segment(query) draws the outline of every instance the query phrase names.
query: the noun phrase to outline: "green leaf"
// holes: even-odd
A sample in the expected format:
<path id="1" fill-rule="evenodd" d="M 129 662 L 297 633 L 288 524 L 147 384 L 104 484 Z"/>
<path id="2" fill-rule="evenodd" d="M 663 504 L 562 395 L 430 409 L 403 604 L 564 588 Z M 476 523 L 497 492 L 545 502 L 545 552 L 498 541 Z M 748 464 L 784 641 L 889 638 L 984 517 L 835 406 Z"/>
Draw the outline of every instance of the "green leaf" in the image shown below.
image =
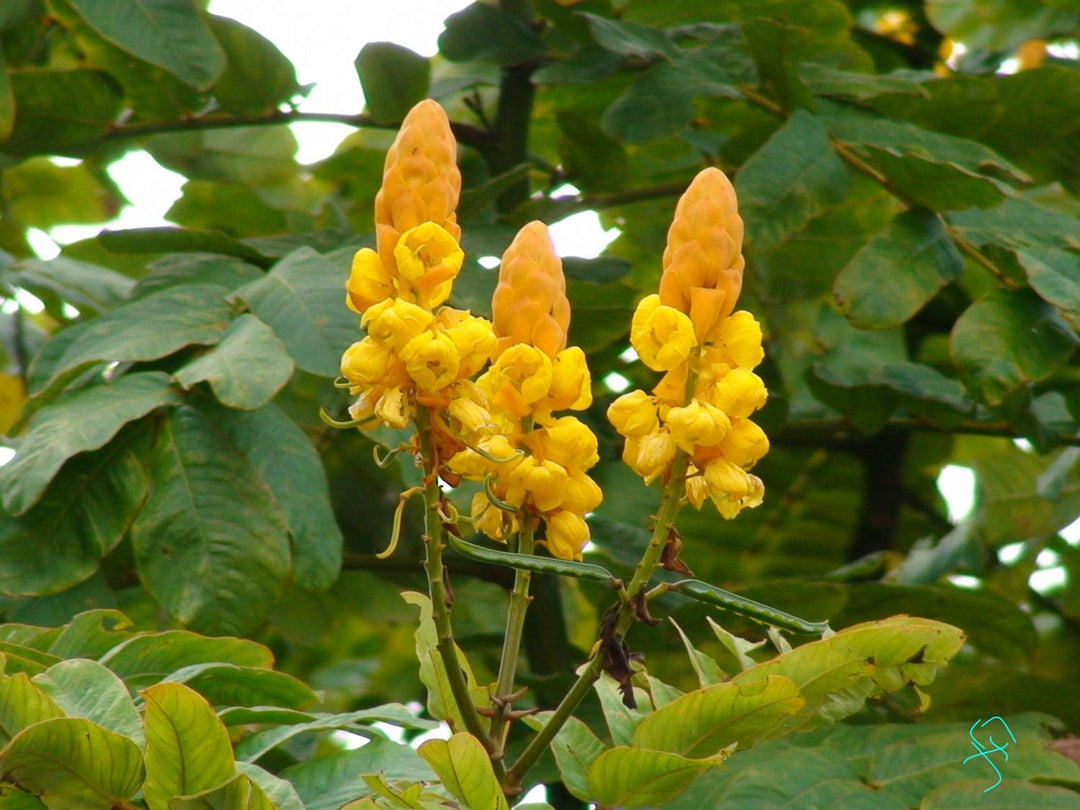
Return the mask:
<path id="1" fill-rule="evenodd" d="M 736 742 L 740 748 L 749 747 L 766 737 L 786 720 L 799 712 L 805 704 L 798 687 L 788 678 L 772 675 L 764 679 L 738 677 L 735 682 L 717 684 L 687 693 L 649 715 L 635 728 L 632 745 L 656 751 L 664 751 L 689 757 L 711 757 L 723 752 Z"/>
<path id="2" fill-rule="evenodd" d="M 982 49 L 999 52 L 1010 52 L 1028 39 L 1053 39 L 1054 35 L 1074 32 L 1080 23 L 1080 15 L 1050 8 L 1036 0 L 930 0 L 926 4 L 926 16 L 934 27 L 954 40 L 964 42 L 969 49 Z"/>
<path id="3" fill-rule="evenodd" d="M 171 630 L 159 633 L 140 633 L 117 645 L 101 658 L 100 662 L 126 681 L 149 685 L 182 668 L 198 664 L 230 663 L 240 666 L 270 668 L 273 663 L 273 655 L 269 649 L 253 641 L 237 638 L 203 636 L 184 630 Z"/>
<path id="4" fill-rule="evenodd" d="M 24 673 L 30 675 L 39 673 L 61 660 L 55 656 L 45 653 L 31 647 L 5 641 L 0 641 L 0 653 L 3 657 L 3 666 L 6 671 L 13 674 Z"/>
<path id="5" fill-rule="evenodd" d="M 20 263 L 17 271 L 8 276 L 9 282 L 42 297 L 42 293 L 50 291 L 81 310 L 100 313 L 115 307 L 129 297 L 135 284 L 131 279 L 108 268 L 60 256 L 49 261 L 33 260 Z"/>
<path id="6" fill-rule="evenodd" d="M 974 396 L 990 405 L 1000 404 L 1006 396 L 1027 383 L 1047 378 L 1068 360 L 1078 341 L 1077 335 L 1062 318 L 1058 311 L 1027 289 L 994 291 L 975 302 L 957 320 L 951 333 L 950 350 L 953 359 L 960 367 L 966 387 Z"/>
<path id="7" fill-rule="evenodd" d="M 457 732 L 448 740 L 430 739 L 418 748 L 418 753 L 434 770 L 447 790 L 470 807 L 482 807 L 494 810 L 508 810 L 509 806 L 494 773 L 488 754 L 481 742 L 467 732 Z"/>
<path id="8" fill-rule="evenodd" d="M 24 596 L 56 593 L 87 579 L 97 570 L 100 560 L 121 542 L 145 498 L 150 481 L 141 459 L 145 446 L 142 433 L 136 432 L 127 440 L 115 440 L 102 450 L 70 460 L 37 505 L 19 519 L 0 513 L 0 593 Z"/>
<path id="9" fill-rule="evenodd" d="M 9 137 L 0 147 L 4 153 L 21 156 L 31 154 L 79 154 L 89 149 L 112 126 L 122 109 L 122 99 L 119 90 L 107 74 L 93 70 L 64 70 L 39 69 L 12 72 L 8 75 L 17 106 L 14 129 Z"/>
<path id="10" fill-rule="evenodd" d="M 47 230 L 57 225 L 80 223 L 99 223 L 114 217 L 121 203 L 119 196 L 105 188 L 98 177 L 84 163 L 74 166 L 59 166 L 47 157 L 36 157 L 25 161 L 5 172 L 5 190 L 10 202 L 12 215 L 24 225 Z"/>
<path id="11" fill-rule="evenodd" d="M 920 804 L 920 810 L 985 810 L 996 808 L 1003 810 L 1070 810 L 1077 807 L 1077 792 L 1061 787 L 1017 781 L 1004 781 L 997 787 L 987 793 L 987 786 L 997 779 L 990 773 L 986 779 L 960 782 L 942 786 L 925 795 Z"/>
<path id="12" fill-rule="evenodd" d="M 591 798 L 587 782 L 587 775 L 589 767 L 601 753 L 607 750 L 607 746 L 600 740 L 587 724 L 577 717 L 570 716 L 551 742 L 551 746 L 561 778 L 567 789 L 577 798 L 587 801 Z M 554 713 L 548 711 L 524 718 L 524 722 L 538 730 L 547 724 Z"/>
<path id="13" fill-rule="evenodd" d="M 186 796 L 179 796 L 169 800 L 168 805 L 169 810 L 277 810 L 277 806 L 273 803 L 258 784 L 245 774 L 237 773 L 224 784 Z"/>
<path id="14" fill-rule="evenodd" d="M 17 788 L 11 787 L 0 788 L 0 810 L 47 810 L 46 805 L 42 804 L 40 800 L 32 794 Z"/>
<path id="15" fill-rule="evenodd" d="M 337 266 L 310 248 L 299 248 L 277 263 L 268 275 L 241 288 L 235 294 L 245 301 L 258 318 L 271 326 L 284 344 L 300 369 L 326 377 L 335 377 L 339 371 L 341 355 L 350 344 L 359 338 L 356 316 L 345 307 L 343 289 L 348 270 Z"/>
<path id="16" fill-rule="evenodd" d="M 175 374 L 176 381 L 186 390 L 201 382 L 208 382 L 221 403 L 231 408 L 254 411 L 266 404 L 290 379 L 295 367 L 284 346 L 271 329 L 253 315 L 245 313 L 232 322 L 219 343 L 212 349 L 179 369 Z"/>
<path id="17" fill-rule="evenodd" d="M 268 772 L 257 766 L 244 762 L 237 762 L 237 769 L 260 787 L 273 804 L 275 810 L 306 810 L 295 789 L 289 782 Z"/>
<path id="18" fill-rule="evenodd" d="M 295 155 L 297 144 L 291 130 L 286 126 L 223 128 L 176 132 L 150 136 L 143 141 L 147 151 L 162 165 L 193 180 L 219 181 L 257 188 L 284 184 L 295 179 L 298 171 Z"/>
<path id="19" fill-rule="evenodd" d="M 118 677 L 98 662 L 82 659 L 73 659 L 56 664 L 33 678 L 35 684 L 43 690 L 67 716 L 85 718 L 104 728 L 133 740 L 141 749 L 145 744 L 142 722 L 128 689 Z"/>
<path id="20" fill-rule="evenodd" d="M 301 681 L 290 675 L 266 668 L 246 667 L 222 663 L 203 663 L 188 666 L 171 673 L 162 680 L 167 682 L 184 683 L 217 705 L 233 705 L 252 706 L 269 705 L 296 708 L 308 706 L 317 701 L 317 695 Z"/>
<path id="21" fill-rule="evenodd" d="M 82 612 L 75 616 L 60 632 L 48 648 L 50 653 L 65 658 L 98 658 L 120 643 L 130 638 L 133 634 L 129 629 L 132 625 L 131 620 L 120 611 L 109 609 L 96 609 Z"/>
<path id="22" fill-rule="evenodd" d="M 45 720 L 23 730 L 0 752 L 0 770 L 5 777 L 40 797 L 51 810 L 109 810 L 127 803 L 142 785 L 144 773 L 142 755 L 134 742 L 84 719 L 58 718 Z"/>
<path id="23" fill-rule="evenodd" d="M 225 55 L 193 3 L 188 0 L 136 0 L 118 5 L 108 0 L 68 0 L 91 27 L 113 44 L 141 60 L 159 66 L 196 89 L 208 88 L 225 68 Z"/>
<path id="24" fill-rule="evenodd" d="M 375 739 L 361 748 L 319 757 L 313 760 L 286 768 L 279 774 L 294 785 L 307 810 L 339 810 L 345 803 L 371 793 L 371 789 L 356 776 L 367 773 L 381 773 L 385 779 L 421 780 L 434 781 L 435 775 L 411 747 L 379 739 Z"/>
<path id="25" fill-rule="evenodd" d="M 616 577 L 604 568 L 595 564 L 522 554 L 486 548 L 463 540 L 451 534 L 448 538 L 449 545 L 457 552 L 471 559 L 490 564 L 543 573 L 579 578 L 602 583 L 610 586 L 616 581 Z"/>
<path id="26" fill-rule="evenodd" d="M 256 115 L 277 109 L 280 104 L 288 101 L 300 91 L 293 65 L 275 45 L 256 31 L 235 20 L 217 16 L 209 18 L 209 26 L 215 38 L 224 51 L 227 63 L 224 71 L 209 89 L 222 108 L 238 115 Z"/>
<path id="27" fill-rule="evenodd" d="M 145 722 L 147 744 L 145 753 L 146 773 L 143 794 L 150 810 L 170 810 L 170 799 L 215 788 L 231 778 L 236 770 L 227 730 L 204 698 L 182 684 L 164 683 L 148 688 L 142 693 L 146 701 Z"/>
<path id="28" fill-rule="evenodd" d="M 557 122 L 560 132 L 558 147 L 561 164 L 571 181 L 578 180 L 586 188 L 599 190 L 618 191 L 625 187 L 629 170 L 629 162 L 625 151 L 620 143 L 606 135 L 592 120 L 576 112 L 561 110 L 557 113 Z"/>
<path id="29" fill-rule="evenodd" d="M 438 636 L 433 617 L 433 611 L 430 599 L 426 595 L 406 590 L 400 597 L 408 604 L 416 606 L 420 612 L 419 623 L 415 633 L 416 653 L 420 669 L 420 679 L 428 689 L 427 709 L 433 718 L 447 721 L 452 729 L 465 727 L 456 705 L 441 656 L 437 648 Z M 480 688 L 464 654 L 454 646 L 473 700 L 479 707 L 484 708 L 491 702 L 486 689 Z"/>
<path id="30" fill-rule="evenodd" d="M 1080 252 L 1063 250 L 1059 248 L 1048 246 L 1035 246 L 1017 251 L 1016 255 L 1027 275 L 1028 281 L 1034 291 L 1044 300 L 1058 308 L 1074 327 L 1080 327 Z"/>
<path id="31" fill-rule="evenodd" d="M 632 286 L 624 282 L 597 284 L 587 282 L 571 281 L 567 283 L 567 293 L 574 316 L 571 321 L 568 344 L 581 347 L 587 354 L 591 354 L 627 336 L 634 303 L 640 295 Z"/>
<path id="32" fill-rule="evenodd" d="M 445 29 L 439 37 L 438 44 L 441 55 L 452 62 L 480 61 L 501 64 L 517 64 L 541 57 L 546 51 L 543 41 L 523 20 L 497 6 L 477 3 L 447 17 L 444 23 Z"/>
<path id="33" fill-rule="evenodd" d="M 328 715 L 324 714 L 311 715 L 311 720 L 266 728 L 244 737 L 236 746 L 236 759 L 254 762 L 274 748 L 300 734 L 318 731 L 345 729 L 371 737 L 377 736 L 375 732 L 366 731 L 364 725 L 374 722 L 404 723 L 404 727 L 430 730 L 437 727 L 436 723 L 419 719 L 400 706 L 399 711 L 365 710 Z M 222 721 L 232 725 L 237 724 L 235 718 L 243 716 L 232 713 L 222 713 Z"/>
<path id="34" fill-rule="evenodd" d="M 262 277 L 263 273 L 258 267 L 241 259 L 209 253 L 170 253 L 149 265 L 147 274 L 140 279 L 135 288 L 133 296 L 140 297 L 170 286 L 186 284 L 215 284 L 226 288 L 231 292 L 244 284 Z"/>
<path id="35" fill-rule="evenodd" d="M 273 404 L 250 413 L 228 412 L 219 423 L 270 488 L 286 521 L 292 548 L 292 575 L 301 587 L 318 591 L 327 590 L 336 580 L 341 568 L 343 538 L 332 508 L 326 475 L 321 458 L 303 431 Z"/>
<path id="36" fill-rule="evenodd" d="M 296 225 L 302 214 L 291 209 L 298 203 L 291 198 L 272 198 L 281 208 L 271 204 L 267 199 L 270 195 L 262 191 L 235 183 L 190 180 L 183 185 L 181 196 L 166 212 L 165 218 L 186 228 L 218 230 L 237 237 L 278 234 L 289 230 L 290 224 Z"/>
<path id="37" fill-rule="evenodd" d="M 853 99 L 861 101 L 888 93 L 910 94 L 924 97 L 928 95 L 920 83 L 935 78 L 935 74 L 927 71 L 896 70 L 890 73 L 865 73 L 837 69 L 826 65 L 811 63 L 805 63 L 800 66 L 799 75 L 815 95 Z"/>
<path id="38" fill-rule="evenodd" d="M 786 678 L 796 685 L 805 702 L 798 715 L 769 730 L 763 737 L 776 737 L 795 729 L 840 720 L 860 710 L 867 698 L 899 690 L 910 682 L 923 687 L 932 681 L 938 668 L 945 665 L 961 647 L 965 638 L 957 627 L 930 620 L 899 616 L 877 622 L 870 622 L 847 628 L 829 637 L 797 647 L 775 658 L 744 670 L 731 681 L 738 685 L 757 683 L 772 677 Z"/>
<path id="39" fill-rule="evenodd" d="M 651 707 L 649 695 L 640 687 L 632 686 L 634 699 L 639 708 L 631 708 L 626 705 L 622 685 L 612 677 L 605 674 L 594 682 L 594 688 L 600 701 L 601 709 L 613 743 L 618 746 L 630 744 L 635 727 L 641 722 Z"/>
<path id="40" fill-rule="evenodd" d="M 963 260 L 948 234 L 940 217 L 924 209 L 916 209 L 899 214 L 887 228 L 860 250 L 835 278 L 834 291 L 839 306 L 854 326 L 863 329 L 885 329 L 900 325 L 912 317 L 947 284 L 959 277 L 963 270 Z"/>
<path id="41" fill-rule="evenodd" d="M 229 311 L 224 299 L 227 291 L 220 286 L 206 284 L 169 288 L 125 304 L 104 315 L 69 328 L 78 338 L 69 343 L 50 371 L 49 379 L 31 392 L 35 394 L 59 381 L 66 380 L 95 362 L 127 362 L 152 360 L 167 356 L 191 344 L 215 344 L 220 340 L 229 322 Z"/>
<path id="42" fill-rule="evenodd" d="M 219 632 L 238 632 L 252 628 L 267 617 L 290 570 L 290 554 L 284 521 L 276 503 L 247 460 L 205 414 L 187 407 L 174 411 L 159 433 L 147 463 L 155 480 L 151 493 L 131 532 L 136 564 L 145 587 L 166 610 L 191 627 Z"/>
<path id="43" fill-rule="evenodd" d="M 64 712 L 49 695 L 24 672 L 19 672 L 13 675 L 0 677 L 0 745 L 5 745 L 16 735 L 24 729 L 39 722 L 64 716 Z"/>
<path id="44" fill-rule="evenodd" d="M 256 266 L 267 268 L 274 263 L 271 257 L 250 246 L 219 231 L 186 229 L 171 227 L 130 228 L 122 231 L 104 231 L 97 237 L 105 249 L 119 254 L 162 253 L 177 252 L 218 254 L 242 259 Z M 208 283 L 218 283 L 215 279 Z"/>
<path id="45" fill-rule="evenodd" d="M 593 800 L 606 807 L 643 808 L 661 806 L 684 792 L 698 776 L 714 766 L 713 762 L 706 760 L 693 760 L 673 754 L 622 746 L 603 752 L 589 768 L 588 779 L 589 791 Z"/>
<path id="46" fill-rule="evenodd" d="M 843 197 L 847 191 L 848 180 L 846 167 L 834 153 L 822 120 L 801 110 L 793 114 L 784 125 L 744 164 L 736 179 L 741 214 L 745 222 L 748 246 L 755 251 L 766 251 L 778 247 L 789 235 L 802 229 L 812 218 Z"/>
<path id="47" fill-rule="evenodd" d="M 625 57 L 648 59 L 655 57 L 663 57 L 670 58 L 678 55 L 679 50 L 663 31 L 636 23 L 619 21 L 587 13 L 581 14 L 588 22 L 593 39 L 607 50 Z"/>
<path id="48" fill-rule="evenodd" d="M 24 514 L 39 501 L 49 484 L 66 461 L 72 456 L 104 446 L 129 422 L 136 420 L 161 407 L 177 405 L 180 401 L 173 390 L 168 375 L 160 372 L 145 372 L 120 376 L 115 382 L 83 389 L 64 397 L 36 413 L 14 459 L 0 470 L 0 485 L 3 489 L 5 508 L 16 515 Z"/>
<path id="49" fill-rule="evenodd" d="M 1037 640 L 1030 618 L 1004 598 L 985 591 L 970 591 L 948 586 L 864 583 L 849 587 L 847 603 L 835 621 L 844 623 L 861 621 L 886 614 L 908 613 L 947 623 L 962 630 L 970 644 L 1002 660 L 1021 663 L 1034 651 Z M 921 625 L 929 619 L 908 619 L 912 624 L 911 633 L 926 632 Z M 903 633 L 903 621 L 897 619 L 885 621 L 895 624 Z M 939 637 L 943 640 L 952 637 L 947 633 Z M 874 653 L 879 665 L 882 661 L 879 654 Z"/>
<path id="50" fill-rule="evenodd" d="M 421 56 L 403 46 L 388 42 L 368 42 L 361 50 L 355 61 L 355 65 L 362 87 L 367 108 L 375 121 L 381 124 L 399 124 L 413 106 L 427 97 L 430 84 L 431 63 L 429 59 Z"/>
<path id="51" fill-rule="evenodd" d="M 689 658 L 691 666 L 695 673 L 700 687 L 704 688 L 711 685 L 719 683 L 727 679 L 727 675 L 716 661 L 696 648 L 679 625 L 675 622 L 675 618 L 669 617 L 669 621 L 675 626 Z"/>

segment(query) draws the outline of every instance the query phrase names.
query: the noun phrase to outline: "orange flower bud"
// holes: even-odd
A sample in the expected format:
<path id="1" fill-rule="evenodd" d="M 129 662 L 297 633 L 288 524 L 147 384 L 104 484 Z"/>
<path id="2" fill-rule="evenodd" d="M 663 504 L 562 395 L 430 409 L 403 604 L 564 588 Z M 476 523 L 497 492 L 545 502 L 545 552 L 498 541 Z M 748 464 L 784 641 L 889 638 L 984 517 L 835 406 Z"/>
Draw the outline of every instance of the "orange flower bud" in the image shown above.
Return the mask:
<path id="1" fill-rule="evenodd" d="M 394 267 L 394 250 L 402 233 L 425 222 L 432 222 L 449 232 L 455 241 L 460 240 L 460 229 L 456 221 L 455 211 L 460 194 L 461 178 L 456 161 L 456 143 L 445 112 L 437 102 L 427 99 L 417 104 L 406 116 L 396 137 L 386 156 L 382 186 L 375 199 L 375 219 L 379 256 L 388 267 Z"/>
<path id="2" fill-rule="evenodd" d="M 522 228 L 504 253 L 500 267 L 498 284 L 492 299 L 493 322 L 499 341 L 498 354 L 515 344 L 523 343 L 538 347 L 552 358 L 565 347 L 570 317 L 570 306 L 565 292 L 566 288 L 561 259 L 556 255 L 546 225 L 534 220 Z"/>
<path id="3" fill-rule="evenodd" d="M 661 302 L 690 315 L 699 344 L 712 340 L 716 325 L 733 310 L 741 289 L 745 262 L 741 254 L 744 226 L 738 211 L 734 187 L 721 170 L 709 167 L 698 174 L 678 202 L 663 256 L 660 292 Z"/>

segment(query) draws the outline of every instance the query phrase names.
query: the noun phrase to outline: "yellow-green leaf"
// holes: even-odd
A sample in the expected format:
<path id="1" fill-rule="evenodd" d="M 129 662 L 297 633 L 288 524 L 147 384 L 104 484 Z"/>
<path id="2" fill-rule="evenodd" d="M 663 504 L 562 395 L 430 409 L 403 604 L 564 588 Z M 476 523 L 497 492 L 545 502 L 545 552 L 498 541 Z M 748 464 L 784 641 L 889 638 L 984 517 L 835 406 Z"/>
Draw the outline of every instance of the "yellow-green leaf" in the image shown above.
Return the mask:
<path id="1" fill-rule="evenodd" d="M 695 757 L 714 756 L 736 742 L 740 748 L 752 745 L 802 709 L 805 703 L 796 684 L 787 678 L 774 675 L 756 682 L 718 684 L 691 692 L 673 701 L 645 718 L 633 733 L 633 746 Z"/>
<path id="2" fill-rule="evenodd" d="M 496 810 L 508 810 L 508 804 L 496 778 L 486 751 L 481 743 L 474 737 L 466 732 L 455 733 L 449 740 L 430 740 L 421 745 L 418 752 L 439 776 L 447 790 L 464 802 L 466 806 Z"/>
<path id="3" fill-rule="evenodd" d="M 661 806 L 686 790 L 697 776 L 718 764 L 719 759 L 694 760 L 670 753 L 621 746 L 609 750 L 600 755 L 588 770 L 588 786 L 594 800 L 604 807 L 637 808 Z"/>
<path id="4" fill-rule="evenodd" d="M 147 744 L 145 756 L 147 777 L 142 791 L 150 810 L 170 810 L 170 799 L 182 796 L 188 796 L 219 787 L 233 776 L 236 770 L 227 730 L 207 701 L 190 688 L 177 683 L 162 683 L 149 688 L 142 693 L 146 701 L 145 721 Z"/>

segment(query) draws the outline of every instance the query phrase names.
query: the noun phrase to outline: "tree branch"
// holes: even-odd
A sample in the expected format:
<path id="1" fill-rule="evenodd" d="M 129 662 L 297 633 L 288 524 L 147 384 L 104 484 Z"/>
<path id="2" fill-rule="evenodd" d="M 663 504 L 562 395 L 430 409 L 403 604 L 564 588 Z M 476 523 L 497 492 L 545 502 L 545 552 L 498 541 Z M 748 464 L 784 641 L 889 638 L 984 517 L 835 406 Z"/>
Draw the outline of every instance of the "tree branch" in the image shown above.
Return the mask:
<path id="1" fill-rule="evenodd" d="M 352 115 L 331 113 L 316 113 L 293 110 L 285 111 L 277 110 L 266 114 L 247 116 L 223 115 L 207 115 L 176 120 L 116 125 L 106 135 L 104 140 L 119 140 L 142 137 L 155 134 L 225 128 L 275 125 L 304 122 L 340 123 L 358 128 L 397 129 L 398 124 L 387 124 L 376 122 L 371 116 L 363 114 Z M 458 142 L 483 150 L 488 149 L 493 141 L 492 133 L 473 125 L 451 121 L 451 129 Z"/>

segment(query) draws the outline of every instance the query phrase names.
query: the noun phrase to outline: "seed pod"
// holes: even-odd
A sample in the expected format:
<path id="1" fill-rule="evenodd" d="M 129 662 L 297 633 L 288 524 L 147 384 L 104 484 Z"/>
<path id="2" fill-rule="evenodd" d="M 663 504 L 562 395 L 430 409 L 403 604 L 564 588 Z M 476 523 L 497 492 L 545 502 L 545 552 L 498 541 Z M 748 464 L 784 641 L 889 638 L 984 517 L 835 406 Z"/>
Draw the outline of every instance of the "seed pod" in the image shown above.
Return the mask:
<path id="1" fill-rule="evenodd" d="M 741 253 L 744 227 L 738 212 L 735 189 L 723 172 L 709 167 L 698 174 L 678 202 L 663 256 L 660 292 L 661 303 L 690 315 L 699 344 L 712 340 L 717 323 L 732 312 L 741 290 L 745 262 Z"/>

